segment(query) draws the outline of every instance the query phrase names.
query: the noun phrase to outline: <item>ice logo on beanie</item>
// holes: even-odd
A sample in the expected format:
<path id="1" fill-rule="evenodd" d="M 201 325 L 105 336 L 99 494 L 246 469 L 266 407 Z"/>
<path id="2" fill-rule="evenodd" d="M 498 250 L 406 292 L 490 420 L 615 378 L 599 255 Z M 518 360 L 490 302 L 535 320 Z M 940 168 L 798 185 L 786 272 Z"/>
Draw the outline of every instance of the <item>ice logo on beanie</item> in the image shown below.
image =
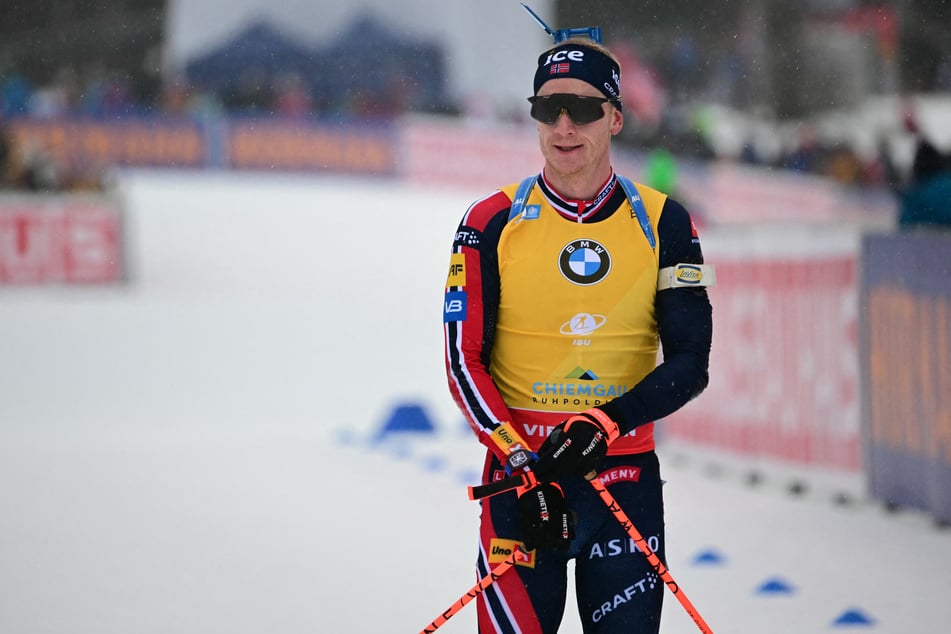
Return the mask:
<path id="1" fill-rule="evenodd" d="M 620 74 L 618 65 L 612 58 L 598 50 L 581 44 L 567 43 L 540 55 L 534 82 L 535 95 L 546 81 L 558 77 L 578 78 L 592 85 L 619 107 L 620 103 Z"/>
<path id="2" fill-rule="evenodd" d="M 584 61 L 584 51 L 579 49 L 565 50 L 567 49 L 561 49 L 549 54 L 543 65 L 548 65 L 557 62 L 571 61 L 582 62 Z"/>

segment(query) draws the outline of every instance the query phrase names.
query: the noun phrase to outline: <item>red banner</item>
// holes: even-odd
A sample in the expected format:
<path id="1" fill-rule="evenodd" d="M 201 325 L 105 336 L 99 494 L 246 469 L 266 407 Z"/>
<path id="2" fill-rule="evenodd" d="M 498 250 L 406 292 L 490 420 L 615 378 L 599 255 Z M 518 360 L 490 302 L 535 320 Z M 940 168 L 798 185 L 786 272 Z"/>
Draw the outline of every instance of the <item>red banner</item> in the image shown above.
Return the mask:
<path id="1" fill-rule="evenodd" d="M 124 270 L 121 225 L 121 209 L 119 204 L 106 198 L 87 196 L 23 196 L 19 197 L 0 197 L 0 284 L 24 285 L 58 283 L 98 284 L 122 282 Z"/>
<path id="2" fill-rule="evenodd" d="M 707 257 L 717 268 L 717 286 L 710 290 L 715 322 L 709 387 L 699 398 L 671 417 L 663 426 L 667 436 L 730 451 L 751 458 L 765 458 L 854 472 L 861 468 L 859 377 L 857 363 L 857 257 L 852 254 L 805 255 L 767 258 Z"/>

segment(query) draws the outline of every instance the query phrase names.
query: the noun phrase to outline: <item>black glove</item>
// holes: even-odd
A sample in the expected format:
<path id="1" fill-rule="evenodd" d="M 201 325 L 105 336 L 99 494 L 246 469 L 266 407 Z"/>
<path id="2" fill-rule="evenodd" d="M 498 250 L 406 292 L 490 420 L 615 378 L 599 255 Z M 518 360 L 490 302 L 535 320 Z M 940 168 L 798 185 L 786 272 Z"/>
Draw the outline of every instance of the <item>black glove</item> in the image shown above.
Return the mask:
<path id="1" fill-rule="evenodd" d="M 538 459 L 531 469 L 540 481 L 552 481 L 565 476 L 585 476 L 596 469 L 597 465 L 606 454 L 609 444 L 620 435 L 618 425 L 601 410 L 593 408 L 572 416 L 555 427 L 543 443 L 538 452 Z"/>
<path id="2" fill-rule="evenodd" d="M 538 485 L 520 494 L 517 500 L 517 506 L 523 541 L 527 550 L 538 548 L 554 548 L 565 551 L 574 535 L 574 527 L 562 489 L 555 482 Z"/>

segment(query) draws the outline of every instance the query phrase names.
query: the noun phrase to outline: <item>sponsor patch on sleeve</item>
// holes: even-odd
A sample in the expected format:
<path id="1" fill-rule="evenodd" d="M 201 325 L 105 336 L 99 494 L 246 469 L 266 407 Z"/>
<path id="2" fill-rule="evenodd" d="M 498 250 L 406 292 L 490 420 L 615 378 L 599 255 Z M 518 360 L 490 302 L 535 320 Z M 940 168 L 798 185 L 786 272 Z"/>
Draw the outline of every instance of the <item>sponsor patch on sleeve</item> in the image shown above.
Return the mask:
<path id="1" fill-rule="evenodd" d="M 454 238 L 453 246 L 455 247 L 460 246 L 478 248 L 480 244 L 481 232 L 471 228 L 467 227 L 457 231 Z"/>
<path id="2" fill-rule="evenodd" d="M 715 285 L 716 278 L 714 266 L 706 264 L 690 264 L 683 263 L 661 269 L 658 276 L 658 291 L 670 288 L 693 287 L 711 287 Z"/>
<path id="3" fill-rule="evenodd" d="M 490 564 L 497 564 L 506 560 L 518 547 L 524 545 L 520 541 L 498 538 L 492 538 L 490 542 L 490 550 L 488 554 L 488 559 Z M 527 553 L 521 552 L 516 559 L 516 565 L 532 568 L 535 568 L 535 552 L 534 550 Z"/>
<path id="4" fill-rule="evenodd" d="M 453 253 L 451 256 L 449 271 L 446 283 L 446 288 L 457 287 L 464 287 L 466 284 L 465 257 L 463 253 Z"/>
<path id="5" fill-rule="evenodd" d="M 444 323 L 460 321 L 465 321 L 467 316 L 467 293 L 463 291 L 454 291 L 452 292 L 447 292 L 444 297 Z"/>

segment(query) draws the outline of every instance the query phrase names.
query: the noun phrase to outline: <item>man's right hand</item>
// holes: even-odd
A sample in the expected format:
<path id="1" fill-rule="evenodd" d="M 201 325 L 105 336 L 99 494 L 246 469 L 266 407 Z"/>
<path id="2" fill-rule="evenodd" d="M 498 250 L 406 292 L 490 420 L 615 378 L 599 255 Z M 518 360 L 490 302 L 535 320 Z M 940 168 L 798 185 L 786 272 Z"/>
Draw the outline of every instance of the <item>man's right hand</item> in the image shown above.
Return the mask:
<path id="1" fill-rule="evenodd" d="M 526 549 L 531 550 L 537 548 L 552 548 L 565 551 L 574 535 L 574 526 L 562 489 L 558 484 L 551 482 L 537 485 L 520 494 L 517 501 L 519 520 Z"/>

